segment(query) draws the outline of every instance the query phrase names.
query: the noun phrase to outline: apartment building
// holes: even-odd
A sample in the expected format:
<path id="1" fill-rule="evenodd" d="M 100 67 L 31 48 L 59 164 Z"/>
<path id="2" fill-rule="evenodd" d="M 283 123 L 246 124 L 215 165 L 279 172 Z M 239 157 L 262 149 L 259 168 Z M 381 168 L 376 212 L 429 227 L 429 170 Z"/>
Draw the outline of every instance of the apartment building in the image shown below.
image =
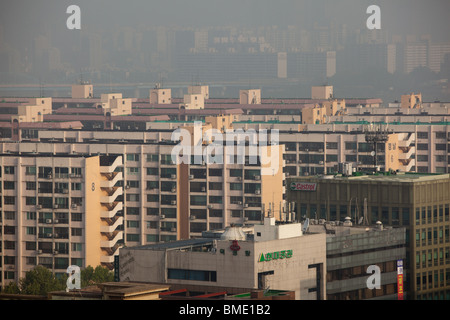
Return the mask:
<path id="1" fill-rule="evenodd" d="M 3 149 L 1 153 L 1 231 L 1 286 L 11 281 L 17 281 L 38 264 L 51 269 L 55 274 L 64 273 L 69 265 L 77 265 L 81 267 L 102 265 L 111 268 L 114 258 L 118 253 L 118 246 L 123 237 L 123 232 L 120 227 L 123 223 L 123 217 L 119 215 L 123 204 L 119 199 L 123 193 L 122 187 L 114 185 L 123 179 L 122 173 L 115 173 L 116 168 L 123 165 L 121 157 L 87 156 L 75 153 L 69 154 L 53 153 L 49 146 L 40 145 L 39 150 L 26 148 L 16 151 Z"/>
<path id="2" fill-rule="evenodd" d="M 400 226 L 406 228 L 405 288 L 410 292 L 410 299 L 448 299 L 450 292 L 450 232 L 450 190 L 450 174 L 388 174 L 352 176 L 294 177 L 288 179 L 287 202 L 295 202 L 297 216 L 304 216 L 314 219 L 343 222 L 349 216 L 354 224 L 368 225 L 374 225 L 379 221 L 386 226 Z M 306 184 L 308 188 L 301 187 Z"/>

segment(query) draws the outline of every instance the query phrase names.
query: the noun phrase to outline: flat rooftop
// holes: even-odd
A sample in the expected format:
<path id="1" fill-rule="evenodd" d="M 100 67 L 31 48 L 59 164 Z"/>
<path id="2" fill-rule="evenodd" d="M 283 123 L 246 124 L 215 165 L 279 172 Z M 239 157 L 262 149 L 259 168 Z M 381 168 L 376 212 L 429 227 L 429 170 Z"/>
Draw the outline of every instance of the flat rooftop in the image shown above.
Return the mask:
<path id="1" fill-rule="evenodd" d="M 158 251 L 173 250 L 188 249 L 196 247 L 201 247 L 214 244 L 214 239 L 209 238 L 201 238 L 197 239 L 182 240 L 170 242 L 154 244 L 131 247 L 128 247 L 134 250 L 154 250 Z"/>
<path id="2" fill-rule="evenodd" d="M 287 179 L 294 180 L 334 180 L 367 181 L 379 181 L 402 182 L 415 182 L 432 181 L 444 179 L 450 179 L 450 174 L 424 173 L 415 173 L 407 172 L 393 173 L 384 172 L 376 174 L 358 174 L 350 176 L 337 175 L 309 176 L 304 176 L 290 177 Z"/>

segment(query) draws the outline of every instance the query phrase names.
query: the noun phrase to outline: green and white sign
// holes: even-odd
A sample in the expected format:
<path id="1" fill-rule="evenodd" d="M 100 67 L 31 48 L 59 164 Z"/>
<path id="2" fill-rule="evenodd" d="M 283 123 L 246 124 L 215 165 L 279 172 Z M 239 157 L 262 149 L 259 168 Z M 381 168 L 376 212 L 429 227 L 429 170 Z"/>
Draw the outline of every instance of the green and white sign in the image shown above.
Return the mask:
<path id="1" fill-rule="evenodd" d="M 281 250 L 283 251 L 279 251 L 268 253 L 261 253 L 258 262 L 263 262 L 275 260 L 286 259 L 291 258 L 293 254 L 293 250 Z"/>

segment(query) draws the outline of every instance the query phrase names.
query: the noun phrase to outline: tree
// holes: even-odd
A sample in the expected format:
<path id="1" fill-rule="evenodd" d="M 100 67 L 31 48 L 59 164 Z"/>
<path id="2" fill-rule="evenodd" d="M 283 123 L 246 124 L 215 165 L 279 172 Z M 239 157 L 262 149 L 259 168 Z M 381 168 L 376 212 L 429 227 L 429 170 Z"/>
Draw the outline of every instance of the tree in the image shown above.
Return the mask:
<path id="1" fill-rule="evenodd" d="M 95 269 L 91 266 L 87 266 L 85 269 L 81 270 L 81 287 L 87 287 L 85 286 L 106 282 L 110 282 L 114 281 L 114 274 L 106 268 L 102 266 L 98 265 Z"/>
<path id="2" fill-rule="evenodd" d="M 19 282 L 20 294 L 41 295 L 47 295 L 48 292 L 54 291 L 65 290 L 65 283 L 55 278 L 55 277 L 50 270 L 42 266 L 38 266 L 31 270 L 25 273 L 25 277 L 20 279 Z"/>

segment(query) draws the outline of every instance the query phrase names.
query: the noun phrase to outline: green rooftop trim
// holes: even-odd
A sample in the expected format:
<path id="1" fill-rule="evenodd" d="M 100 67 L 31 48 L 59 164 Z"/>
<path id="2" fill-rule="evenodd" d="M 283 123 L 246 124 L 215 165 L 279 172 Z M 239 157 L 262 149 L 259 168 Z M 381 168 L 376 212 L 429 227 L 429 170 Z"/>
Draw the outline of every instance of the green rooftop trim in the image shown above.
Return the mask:
<path id="1" fill-rule="evenodd" d="M 445 125 L 450 125 L 450 121 L 434 122 L 419 122 L 421 121 L 415 122 L 400 122 L 396 121 L 390 122 L 383 122 L 363 121 L 353 121 L 355 122 L 348 121 L 342 122 L 344 121 L 336 121 L 329 124 L 345 125 L 352 124 L 359 124 L 357 125 L 366 124 L 371 124 L 392 125 Z"/>

